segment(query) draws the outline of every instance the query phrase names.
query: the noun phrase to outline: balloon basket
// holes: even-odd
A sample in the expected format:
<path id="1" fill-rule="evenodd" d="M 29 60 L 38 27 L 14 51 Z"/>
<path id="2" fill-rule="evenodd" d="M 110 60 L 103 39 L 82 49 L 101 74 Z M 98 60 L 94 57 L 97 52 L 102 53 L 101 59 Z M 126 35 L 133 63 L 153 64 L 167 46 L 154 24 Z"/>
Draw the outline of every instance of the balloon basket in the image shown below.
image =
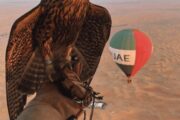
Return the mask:
<path id="1" fill-rule="evenodd" d="M 129 84 L 132 83 L 132 79 L 130 78 L 128 78 L 127 81 Z"/>

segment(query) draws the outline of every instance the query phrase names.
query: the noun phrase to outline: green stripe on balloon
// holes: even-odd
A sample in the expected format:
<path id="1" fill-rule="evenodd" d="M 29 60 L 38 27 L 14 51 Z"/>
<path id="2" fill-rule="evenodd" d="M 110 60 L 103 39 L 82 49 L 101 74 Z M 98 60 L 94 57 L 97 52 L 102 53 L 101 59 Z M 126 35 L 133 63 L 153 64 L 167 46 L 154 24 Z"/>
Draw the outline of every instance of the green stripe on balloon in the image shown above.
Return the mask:
<path id="1" fill-rule="evenodd" d="M 135 41 L 133 33 L 133 31 L 129 29 L 125 29 L 127 30 L 123 30 L 119 32 L 118 32 L 115 34 L 110 42 L 110 46 L 113 48 L 124 50 L 135 50 Z"/>

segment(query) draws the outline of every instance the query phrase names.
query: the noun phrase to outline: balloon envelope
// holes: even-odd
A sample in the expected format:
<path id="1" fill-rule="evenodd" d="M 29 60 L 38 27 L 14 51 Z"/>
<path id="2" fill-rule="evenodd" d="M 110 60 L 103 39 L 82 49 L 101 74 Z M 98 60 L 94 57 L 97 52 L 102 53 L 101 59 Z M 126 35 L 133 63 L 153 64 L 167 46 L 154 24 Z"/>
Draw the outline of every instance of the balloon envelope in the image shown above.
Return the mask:
<path id="1" fill-rule="evenodd" d="M 112 38 L 110 42 L 109 48 L 111 53 L 112 53 L 113 59 L 115 62 L 129 78 L 135 75 L 144 65 L 150 57 L 153 49 L 151 40 L 142 32 L 136 29 L 126 29 L 128 30 L 123 30 L 119 32 L 116 33 Z"/>

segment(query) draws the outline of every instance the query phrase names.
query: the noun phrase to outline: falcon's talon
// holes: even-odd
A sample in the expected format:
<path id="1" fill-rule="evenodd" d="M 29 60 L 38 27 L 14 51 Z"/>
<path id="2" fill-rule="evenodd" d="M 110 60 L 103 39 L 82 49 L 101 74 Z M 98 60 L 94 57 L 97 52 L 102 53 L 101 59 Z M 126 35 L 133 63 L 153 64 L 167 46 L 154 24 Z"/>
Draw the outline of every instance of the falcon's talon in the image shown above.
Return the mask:
<path id="1" fill-rule="evenodd" d="M 52 75 L 48 75 L 48 77 L 50 81 L 50 82 L 54 82 L 55 81 L 52 77 Z"/>

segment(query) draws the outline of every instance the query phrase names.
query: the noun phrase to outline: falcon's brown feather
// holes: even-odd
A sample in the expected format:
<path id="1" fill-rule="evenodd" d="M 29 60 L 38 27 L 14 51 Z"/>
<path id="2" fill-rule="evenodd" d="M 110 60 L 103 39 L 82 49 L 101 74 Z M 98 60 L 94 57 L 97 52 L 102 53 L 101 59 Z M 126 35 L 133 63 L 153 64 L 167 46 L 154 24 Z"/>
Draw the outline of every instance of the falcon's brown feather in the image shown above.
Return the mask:
<path id="1" fill-rule="evenodd" d="M 26 66 L 26 64 L 29 60 L 33 52 L 32 41 L 32 30 L 34 27 L 39 15 L 40 15 L 41 11 L 39 6 L 37 6 L 29 12 L 17 20 L 14 24 L 12 28 L 8 44 L 7 48 L 6 57 L 6 85 L 7 99 L 8 109 L 10 117 L 10 120 L 14 120 L 23 109 L 24 106 L 26 102 L 26 95 L 21 94 L 17 91 L 18 85 L 21 80 L 22 74 L 23 73 Z"/>
<path id="2" fill-rule="evenodd" d="M 100 60 L 104 47 L 106 43 L 109 38 L 110 33 L 111 29 L 111 24 L 112 24 L 110 15 L 108 11 L 103 7 L 93 4 L 91 4 L 89 9 L 83 26 L 77 41 L 75 46 L 79 51 L 83 57 L 82 65 L 83 67 L 82 72 L 80 76 L 80 79 L 85 81 L 89 83 L 91 82 L 91 79 L 94 75 L 99 64 Z M 84 60 L 85 62 L 85 63 L 83 62 Z"/>

